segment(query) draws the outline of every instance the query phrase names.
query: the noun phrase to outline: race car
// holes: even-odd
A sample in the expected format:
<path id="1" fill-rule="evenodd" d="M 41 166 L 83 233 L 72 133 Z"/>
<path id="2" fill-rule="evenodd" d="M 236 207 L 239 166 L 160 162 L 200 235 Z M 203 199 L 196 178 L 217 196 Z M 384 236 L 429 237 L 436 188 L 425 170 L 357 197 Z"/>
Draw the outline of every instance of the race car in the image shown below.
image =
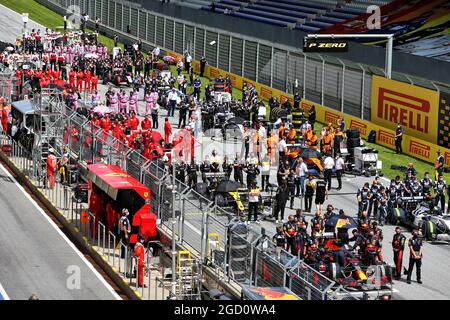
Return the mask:
<path id="1" fill-rule="evenodd" d="M 399 200 L 400 205 L 399 208 L 393 208 L 391 211 L 391 220 L 393 224 L 400 223 L 410 227 L 419 229 L 423 237 L 428 241 L 443 240 L 450 241 L 450 214 L 443 214 L 440 209 L 436 205 L 435 201 L 430 198 L 424 197 L 404 197 Z"/>

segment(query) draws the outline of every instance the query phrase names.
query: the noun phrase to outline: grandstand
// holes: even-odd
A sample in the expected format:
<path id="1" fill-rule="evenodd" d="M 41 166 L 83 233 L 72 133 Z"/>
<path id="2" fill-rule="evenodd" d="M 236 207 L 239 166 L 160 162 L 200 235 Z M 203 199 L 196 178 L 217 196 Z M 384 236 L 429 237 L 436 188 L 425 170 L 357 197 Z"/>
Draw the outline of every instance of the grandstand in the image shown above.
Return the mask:
<path id="1" fill-rule="evenodd" d="M 288 28 L 301 30 L 308 32 L 317 32 L 323 29 L 352 18 L 356 17 L 365 12 L 368 5 L 377 5 L 381 6 L 391 2 L 388 0 L 357 0 L 353 1 L 321 0 L 317 1 L 307 0 L 227 0 L 211 1 L 201 0 L 178 0 L 177 3 L 181 5 L 203 10 L 212 11 L 221 14 L 228 14 L 232 16 L 243 18 Z"/>
<path id="2" fill-rule="evenodd" d="M 402 52 L 449 61 L 450 53 L 448 26 L 450 19 L 450 6 L 448 1 L 442 0 L 425 1 L 421 0 L 406 1 L 406 0 L 285 0 L 220 0 L 216 1 L 204 0 L 178 0 L 174 3 L 192 8 L 236 17 L 309 33 L 331 33 L 335 34 L 348 33 L 369 33 L 374 31 L 366 28 L 365 20 L 368 15 L 366 11 L 368 6 L 373 5 L 380 6 L 383 19 L 382 30 L 376 30 L 377 33 L 392 33 L 396 34 L 395 48 Z M 379 42 L 369 42 L 369 44 L 379 44 Z M 420 33 L 421 37 L 417 37 Z"/>

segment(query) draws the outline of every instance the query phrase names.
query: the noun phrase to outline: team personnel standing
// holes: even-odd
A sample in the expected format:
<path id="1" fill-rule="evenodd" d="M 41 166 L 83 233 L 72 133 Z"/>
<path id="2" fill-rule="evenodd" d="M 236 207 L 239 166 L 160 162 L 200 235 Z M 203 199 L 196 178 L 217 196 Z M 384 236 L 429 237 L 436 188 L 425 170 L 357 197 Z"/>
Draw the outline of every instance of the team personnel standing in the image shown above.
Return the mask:
<path id="1" fill-rule="evenodd" d="M 441 209 L 443 214 L 445 211 L 445 194 L 447 190 L 447 185 L 445 181 L 443 180 L 443 176 L 441 173 L 438 177 L 438 179 L 435 183 L 434 187 L 436 194 L 436 199 L 435 197 L 436 203 L 436 205 L 441 204 Z"/>
<path id="2" fill-rule="evenodd" d="M 395 275 L 394 275 L 396 280 L 399 280 L 401 278 L 401 274 L 403 259 L 403 253 L 406 240 L 406 237 L 402 234 L 401 229 L 400 227 L 396 227 L 394 237 L 393 235 L 392 245 L 394 257 L 395 271 L 396 269 Z"/>
<path id="3" fill-rule="evenodd" d="M 338 190 L 338 191 L 342 189 L 342 178 L 345 167 L 345 162 L 340 153 L 338 153 L 335 161 L 336 177 L 338 182 L 338 186 L 336 190 Z"/>
<path id="4" fill-rule="evenodd" d="M 53 148 L 48 149 L 49 153 L 47 159 L 47 177 L 49 185 L 49 188 L 52 189 L 55 185 L 55 174 L 57 170 L 58 166 L 58 163 L 55 154 L 54 155 L 55 152 Z"/>
<path id="5" fill-rule="evenodd" d="M 248 216 L 247 223 L 249 224 L 251 219 L 251 215 L 253 212 L 253 222 L 257 222 L 258 213 L 259 203 L 261 197 L 260 193 L 260 189 L 257 186 L 257 185 L 256 181 L 252 181 L 250 190 L 249 191 L 249 201 Z"/>
<path id="6" fill-rule="evenodd" d="M 328 192 L 327 190 L 325 181 L 320 179 L 316 183 L 316 195 L 315 199 L 316 209 L 319 213 L 322 213 L 322 210 L 323 204 L 328 197 Z"/>
<path id="7" fill-rule="evenodd" d="M 411 282 L 411 276 L 415 264 L 416 266 L 416 275 L 417 283 L 422 284 L 421 277 L 421 269 L 423 253 L 423 242 L 421 238 L 419 238 L 417 229 L 412 230 L 412 238 L 409 239 L 408 244 L 410 251 L 409 267 L 408 270 L 407 283 L 410 284 Z"/>
<path id="8" fill-rule="evenodd" d="M 295 241 L 297 234 L 297 224 L 293 215 L 289 215 L 288 220 L 285 224 L 284 222 L 283 229 L 286 237 L 285 250 L 287 251 L 291 250 L 291 254 L 296 255 L 295 251 L 296 247 L 295 245 Z"/>
<path id="9" fill-rule="evenodd" d="M 122 244 L 121 249 L 121 258 L 125 258 L 125 254 L 129 244 L 129 238 L 131 231 L 131 227 L 130 222 L 128 218 L 129 213 L 128 209 L 124 208 L 122 211 L 122 216 L 119 221 L 120 241 L 121 239 Z"/>
<path id="10" fill-rule="evenodd" d="M 134 255 L 137 260 L 137 282 L 139 287 L 143 287 L 145 288 L 148 286 L 143 283 L 144 281 L 144 277 L 145 255 L 145 248 L 143 244 L 144 243 L 144 239 L 142 235 L 138 235 L 138 241 L 135 245 L 134 250 Z"/>
<path id="11" fill-rule="evenodd" d="M 327 155 L 324 161 L 324 179 L 327 186 L 327 187 L 328 192 L 331 188 L 332 180 L 332 173 L 333 169 L 335 166 L 335 162 L 333 158 L 332 159 L 331 154 L 327 154 Z"/>
<path id="12" fill-rule="evenodd" d="M 437 156 L 434 167 L 435 167 L 435 179 L 437 180 L 439 175 L 442 175 L 443 173 L 445 162 L 444 156 L 441 154 L 441 150 L 436 150 Z"/>
<path id="13" fill-rule="evenodd" d="M 316 181 L 314 179 L 312 175 L 309 175 L 307 180 L 306 181 L 305 186 L 306 184 L 305 193 L 305 212 L 311 212 L 312 202 L 313 197 L 315 192 L 316 185 Z"/>
<path id="14" fill-rule="evenodd" d="M 402 128 L 400 123 L 399 123 L 396 129 L 395 136 L 395 141 L 396 153 L 398 154 L 402 154 L 402 146 L 403 132 L 403 128 Z"/>

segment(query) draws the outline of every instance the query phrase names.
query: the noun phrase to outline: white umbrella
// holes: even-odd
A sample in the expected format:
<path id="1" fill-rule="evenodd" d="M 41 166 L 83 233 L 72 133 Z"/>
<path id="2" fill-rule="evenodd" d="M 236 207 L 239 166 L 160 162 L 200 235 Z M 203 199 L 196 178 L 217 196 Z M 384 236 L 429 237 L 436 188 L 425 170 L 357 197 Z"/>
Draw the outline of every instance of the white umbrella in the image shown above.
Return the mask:
<path id="1" fill-rule="evenodd" d="M 85 58 L 90 59 L 90 58 L 95 59 L 99 58 L 98 57 L 98 55 L 94 53 L 89 53 L 85 55 Z"/>
<path id="2" fill-rule="evenodd" d="M 108 107 L 104 105 L 99 105 L 92 109 L 92 110 L 94 113 L 98 113 L 103 115 L 105 114 L 112 113 L 112 112 L 111 108 Z"/>

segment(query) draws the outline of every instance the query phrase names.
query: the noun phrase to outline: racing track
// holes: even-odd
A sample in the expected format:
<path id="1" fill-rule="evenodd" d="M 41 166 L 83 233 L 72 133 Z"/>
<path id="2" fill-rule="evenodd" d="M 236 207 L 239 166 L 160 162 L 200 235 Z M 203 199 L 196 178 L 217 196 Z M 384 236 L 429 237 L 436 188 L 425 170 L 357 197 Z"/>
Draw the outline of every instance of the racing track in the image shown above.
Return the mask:
<path id="1" fill-rule="evenodd" d="M 425 243 L 424 256 L 422 268 L 422 275 L 423 285 L 415 284 L 415 271 L 412 276 L 413 281 L 411 285 L 406 284 L 405 280 L 395 283 L 393 287 L 399 291 L 393 295 L 395 299 L 450 299 L 450 274 L 447 270 L 450 263 L 450 247 L 446 244 L 437 244 Z M 328 200 L 324 204 L 332 203 L 337 210 L 342 209 L 351 216 L 355 216 L 357 206 L 355 192 L 367 181 L 371 182 L 371 178 L 355 177 L 344 177 L 343 189 L 339 193 L 332 189 Z M 22 30 L 21 16 L 0 5 L 0 41 L 13 41 Z M 185 238 L 187 242 L 200 244 L 201 215 L 192 215 L 189 219 L 186 229 Z M 384 259 L 392 265 L 392 256 L 391 243 L 394 230 L 394 226 L 386 226 L 382 228 L 384 233 L 383 250 Z M 259 231 L 260 227 L 264 227 L 270 236 L 276 230 L 273 222 L 264 221 L 260 224 L 251 226 Z M 17 234 L 13 232 L 12 237 L 22 237 L 24 225 L 19 223 L 16 230 Z M 15 242 L 15 249 L 19 244 L 24 252 L 32 251 L 20 242 Z M 176 131 L 178 116 L 171 118 L 172 128 Z M 0 281 L 4 286 L 7 293 L 10 288 L 0 273 Z M 103 96 L 107 89 L 107 86 L 99 85 L 99 93 Z M 140 100 L 139 110 L 143 113 L 145 109 L 144 103 Z M 160 114 L 160 127 L 166 114 L 163 110 Z M 409 253 L 405 250 L 404 265 L 408 263 Z M 23 213 L 19 216 L 15 216 L 18 221 L 24 221 L 25 217 Z M 35 241 L 43 241 L 49 243 L 45 237 L 37 237 Z M 1 250 L 4 239 L 0 233 L 0 240 L 3 240 L 0 246 L 0 255 L 4 257 Z M 19 197 L 17 190 L 11 193 L 11 197 Z M 2 213 L 5 204 L 0 201 L 0 208 Z M 300 206 L 299 198 L 295 202 L 295 208 Z M 295 213 L 291 210 L 286 209 L 286 215 Z M 337 181 L 333 178 L 333 187 L 337 187 Z M 312 214 L 306 214 L 307 220 L 311 220 Z M 271 178 L 272 183 L 276 182 L 275 174 Z M 410 232 L 405 232 L 406 237 L 410 238 Z M 11 298 L 15 298 L 14 292 L 10 292 Z M 57 274 L 64 276 L 59 269 Z M 62 294 L 57 294 L 58 298 L 62 298 Z M 383 179 L 386 186 L 389 182 Z M 199 150 L 196 150 L 196 155 L 200 154 Z M 55 258 L 55 253 L 49 255 Z M 9 189 L 13 188 L 9 182 Z M 67 289 L 61 288 L 63 293 Z M 5 197 L 9 200 L 14 198 Z M 141 98 L 143 93 L 141 89 Z M 235 158 L 233 154 L 231 159 Z M 1 217 L 3 222 L 3 213 Z M 0 259 L 0 268 L 2 262 Z"/>

